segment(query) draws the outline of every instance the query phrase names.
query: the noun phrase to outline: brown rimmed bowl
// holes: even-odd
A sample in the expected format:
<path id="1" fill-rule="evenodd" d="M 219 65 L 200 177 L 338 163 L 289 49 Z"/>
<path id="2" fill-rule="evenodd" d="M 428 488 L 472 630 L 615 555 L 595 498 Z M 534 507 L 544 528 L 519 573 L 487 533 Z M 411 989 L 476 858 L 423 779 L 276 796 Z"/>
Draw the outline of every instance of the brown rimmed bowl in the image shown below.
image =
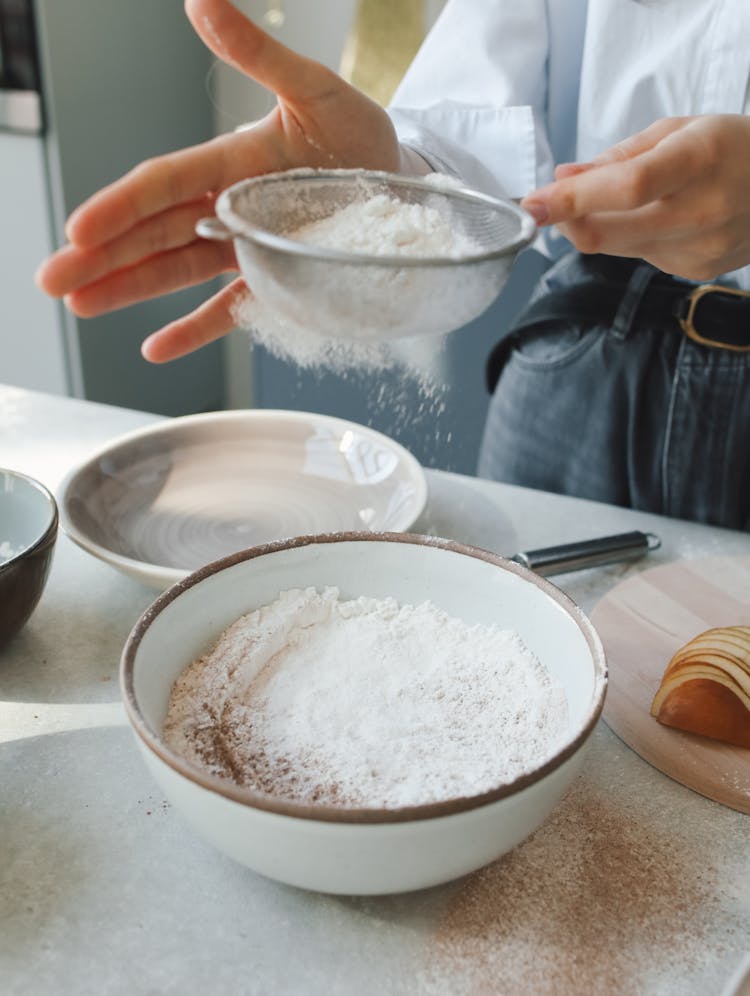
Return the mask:
<path id="1" fill-rule="evenodd" d="M 58 509 L 55 499 L 48 489 L 38 481 L 15 470 L 0 469 L 0 647 L 17 634 L 28 620 L 39 602 L 48 578 L 58 531 Z"/>
<path id="2" fill-rule="evenodd" d="M 297 538 L 244 550 L 202 568 L 162 593 L 137 622 L 122 652 L 121 687 L 126 711 L 147 764 L 169 800 L 198 833 L 226 855 L 270 878 L 308 889 L 341 894 L 381 894 L 402 892 L 446 882 L 487 864 L 519 843 L 542 823 L 580 770 L 586 745 L 601 712 L 608 680 L 602 643 L 584 613 L 552 583 L 495 554 L 449 541 L 411 534 L 341 533 Z M 245 788 L 211 774 L 178 756 L 166 743 L 162 732 L 172 684 L 183 669 L 212 645 L 224 629 L 243 614 L 275 600 L 283 589 L 337 585 L 343 598 L 391 596 L 401 603 L 416 604 L 428 600 L 457 619 L 517 630 L 529 648 L 564 687 L 569 713 L 568 735 L 546 762 L 509 783 L 498 782 L 492 791 L 397 809 L 363 809 L 304 804 Z"/>

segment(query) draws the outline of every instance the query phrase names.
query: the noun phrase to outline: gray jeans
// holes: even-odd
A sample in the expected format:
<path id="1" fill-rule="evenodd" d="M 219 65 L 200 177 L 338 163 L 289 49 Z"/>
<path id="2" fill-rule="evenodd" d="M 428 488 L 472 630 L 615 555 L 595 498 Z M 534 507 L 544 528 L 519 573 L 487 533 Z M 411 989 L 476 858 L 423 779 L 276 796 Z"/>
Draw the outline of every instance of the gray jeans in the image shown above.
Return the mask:
<path id="1" fill-rule="evenodd" d="M 750 355 L 697 344 L 685 336 L 675 318 L 657 322 L 638 319 L 641 300 L 657 271 L 646 263 L 635 266 L 622 286 L 613 321 L 559 319 L 527 325 L 520 316 L 518 335 L 512 335 L 490 404 L 480 451 L 478 473 L 483 477 L 737 529 L 750 529 Z M 575 287 L 595 278 L 589 258 L 572 253 L 555 264 L 537 285 L 531 304 L 557 289 Z"/>

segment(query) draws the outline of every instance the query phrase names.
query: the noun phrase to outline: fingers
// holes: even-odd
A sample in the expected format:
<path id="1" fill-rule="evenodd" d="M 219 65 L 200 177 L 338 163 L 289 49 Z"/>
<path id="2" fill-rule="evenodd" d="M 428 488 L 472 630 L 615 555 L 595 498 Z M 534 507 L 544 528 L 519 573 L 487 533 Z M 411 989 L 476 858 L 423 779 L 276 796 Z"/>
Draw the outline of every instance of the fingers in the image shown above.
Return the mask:
<path id="1" fill-rule="evenodd" d="M 530 194 L 521 204 L 542 224 L 557 224 L 570 221 L 597 212 L 634 210 L 651 202 L 671 195 L 688 183 L 705 167 L 703 145 L 685 139 L 684 127 L 661 123 L 595 159 L 592 168 L 576 171 L 564 169 L 560 178 L 553 183 Z"/>
<path id="2" fill-rule="evenodd" d="M 233 250 L 230 244 L 210 241 L 197 240 L 190 245 L 148 258 L 133 266 L 119 270 L 66 295 L 64 300 L 67 307 L 79 317 L 90 317 L 203 282 L 235 268 Z"/>
<path id="3" fill-rule="evenodd" d="M 222 136 L 200 145 L 146 161 L 137 166 L 123 177 L 99 191 L 71 214 L 66 226 L 66 234 L 70 242 L 82 248 L 93 248 L 120 235 L 142 220 L 179 204 L 201 198 L 209 191 L 217 191 L 232 182 L 234 171 L 230 165 L 226 147 L 233 136 Z"/>
<path id="4" fill-rule="evenodd" d="M 746 196 L 746 165 L 750 152 L 750 122 L 744 115 L 708 115 L 661 121 L 601 154 L 588 164 L 563 164 L 556 169 L 556 182 L 529 195 L 522 203 L 543 224 L 554 224 L 583 253 L 602 253 L 645 259 L 667 272 L 696 281 L 713 280 L 720 274 L 747 265 L 750 255 L 750 210 Z"/>
<path id="5" fill-rule="evenodd" d="M 284 100 L 317 99 L 331 86 L 334 74 L 319 63 L 299 55 L 259 28 L 227 0 L 185 0 L 185 10 L 196 32 L 215 55 L 236 68 Z"/>
<path id="6" fill-rule="evenodd" d="M 143 357 L 152 363 L 163 363 L 176 359 L 200 348 L 232 331 L 237 324 L 234 317 L 237 306 L 249 293 L 243 280 L 238 278 L 190 314 L 171 323 L 147 338 L 143 343 L 141 349 Z"/>
<path id="7" fill-rule="evenodd" d="M 93 249 L 84 249 L 70 245 L 60 250 L 41 265 L 36 275 L 37 286 L 53 297 L 62 297 L 115 271 L 132 265 L 145 258 L 190 244 L 196 240 L 195 225 L 200 218 L 213 214 L 214 197 L 208 196 L 159 214 L 138 224 L 129 232 L 119 238 Z"/>
<path id="8" fill-rule="evenodd" d="M 692 229 L 689 235 L 672 231 L 669 227 L 658 227 L 649 216 L 634 218 L 627 214 L 616 213 L 609 215 L 597 215 L 583 221 L 575 221 L 558 226 L 560 230 L 580 252 L 605 254 L 646 260 L 665 272 L 693 281 L 712 281 L 721 274 L 742 267 L 750 257 L 750 244 L 741 232 L 720 225 L 699 229 Z"/>
<path id="9" fill-rule="evenodd" d="M 643 153 L 653 148 L 670 134 L 683 128 L 689 119 L 685 118 L 662 118 L 653 123 L 645 129 L 621 141 L 600 153 L 593 160 L 591 165 L 603 165 L 609 163 L 625 161 Z"/>
<path id="10" fill-rule="evenodd" d="M 556 166 L 554 172 L 555 180 L 565 179 L 564 178 L 578 175 L 590 169 L 595 168 L 593 163 L 563 163 Z"/>
<path id="11" fill-rule="evenodd" d="M 675 173 L 673 163 L 661 161 L 645 162 L 645 156 L 635 160 L 604 165 L 558 181 L 531 194 L 521 204 L 542 224 L 556 224 L 576 219 L 595 212 L 633 210 L 655 199 L 672 193 L 680 180 L 680 173 Z"/>
<path id="12" fill-rule="evenodd" d="M 187 13 L 204 42 L 216 53 L 280 97 L 279 111 L 271 114 L 248 131 L 219 136 L 197 146 L 147 160 L 93 196 L 71 214 L 65 229 L 68 240 L 81 249 L 91 249 L 112 241 L 147 218 L 211 193 L 215 194 L 247 176 L 305 164 L 331 164 L 336 157 L 329 144 L 344 152 L 355 146 L 357 165 L 372 160 L 373 168 L 383 168 L 393 157 L 396 146 L 390 118 L 378 107 L 380 119 L 373 128 L 361 123 L 365 98 L 351 91 L 335 73 L 283 46 L 245 17 L 227 0 L 186 0 Z M 355 123 L 356 142 L 350 137 Z"/>
<path id="13" fill-rule="evenodd" d="M 707 189 L 705 184 L 689 184 L 675 196 L 656 200 L 634 210 L 597 212 L 559 224 L 559 229 L 583 252 L 606 251 L 613 254 L 627 254 L 627 250 L 636 250 L 641 243 L 672 239 L 708 244 L 714 233 L 723 232 L 730 234 L 735 226 L 732 207 L 723 189 Z"/>

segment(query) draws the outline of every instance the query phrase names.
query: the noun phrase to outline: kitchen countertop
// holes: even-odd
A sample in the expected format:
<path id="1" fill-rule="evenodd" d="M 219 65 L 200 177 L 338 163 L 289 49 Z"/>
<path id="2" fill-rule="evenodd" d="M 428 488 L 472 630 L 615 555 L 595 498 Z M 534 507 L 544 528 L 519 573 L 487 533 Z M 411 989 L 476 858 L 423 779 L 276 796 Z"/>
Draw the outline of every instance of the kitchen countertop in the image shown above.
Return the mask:
<path id="1" fill-rule="evenodd" d="M 144 766 L 120 703 L 117 675 L 120 651 L 132 626 L 156 593 L 77 548 L 61 531 L 47 588 L 29 623 L 0 653 L 0 883 L 0 989 L 5 996 L 200 994 L 204 993 L 323 994 L 627 993 L 720 994 L 750 948 L 750 817 L 708 800 L 653 769 L 599 721 L 579 780 L 543 827 L 510 855 L 457 883 L 408 895 L 366 899 L 325 896 L 275 884 L 230 861 L 196 837 L 164 799 Z M 562 575 L 554 580 L 587 612 L 619 581 L 655 564 L 719 554 L 750 554 L 749 535 L 436 471 L 428 471 L 429 503 L 415 530 L 455 538 L 503 553 L 635 529 L 655 532 L 663 546 L 643 560 Z M 65 471 L 113 437 L 156 420 L 154 415 L 0 386 L 0 464 L 33 475 L 56 493 Z"/>

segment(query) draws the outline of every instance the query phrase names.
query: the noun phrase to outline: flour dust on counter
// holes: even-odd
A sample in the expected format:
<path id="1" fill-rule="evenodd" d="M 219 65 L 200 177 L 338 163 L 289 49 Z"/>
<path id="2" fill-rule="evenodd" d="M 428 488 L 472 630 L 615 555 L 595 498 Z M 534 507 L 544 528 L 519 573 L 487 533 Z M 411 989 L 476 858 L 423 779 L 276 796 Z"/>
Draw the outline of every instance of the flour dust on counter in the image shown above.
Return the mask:
<path id="1" fill-rule="evenodd" d="M 681 994 L 706 991 L 699 982 L 704 967 L 698 954 L 704 940 L 710 956 L 732 965 L 735 927 L 716 897 L 717 873 L 709 846 L 685 845 L 677 831 L 671 837 L 652 829 L 648 818 L 622 807 L 602 790 L 595 794 L 578 782 L 548 821 L 534 835 L 508 855 L 466 879 L 453 893 L 428 942 L 425 973 L 415 991 L 424 996 L 448 992 L 486 996 L 553 993 L 557 996 L 641 996 L 645 993 Z M 718 949 L 707 940 L 719 930 L 727 940 Z"/>

